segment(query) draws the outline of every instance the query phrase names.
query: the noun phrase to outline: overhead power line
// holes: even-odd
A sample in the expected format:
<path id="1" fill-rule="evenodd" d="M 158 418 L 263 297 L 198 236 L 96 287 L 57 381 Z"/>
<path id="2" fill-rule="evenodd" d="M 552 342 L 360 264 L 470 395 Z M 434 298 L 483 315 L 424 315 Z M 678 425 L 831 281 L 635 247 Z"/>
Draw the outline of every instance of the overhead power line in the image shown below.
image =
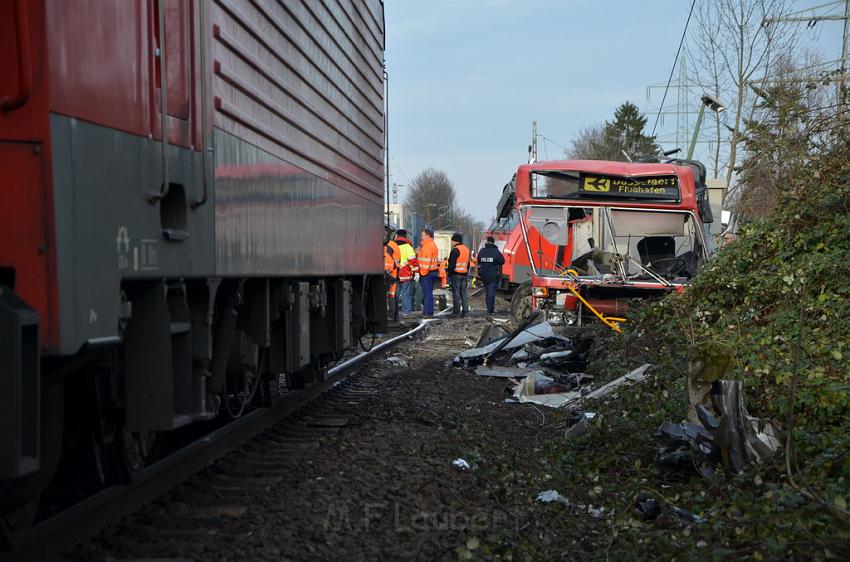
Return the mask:
<path id="1" fill-rule="evenodd" d="M 690 8 L 689 13 L 674 60 L 661 102 L 660 107 L 663 108 L 678 60 L 679 56 L 681 52 L 688 28 L 694 9 L 697 0 L 693 0 Z M 656 129 L 660 118 L 660 112 L 658 113 L 650 136 L 655 136 Z"/>

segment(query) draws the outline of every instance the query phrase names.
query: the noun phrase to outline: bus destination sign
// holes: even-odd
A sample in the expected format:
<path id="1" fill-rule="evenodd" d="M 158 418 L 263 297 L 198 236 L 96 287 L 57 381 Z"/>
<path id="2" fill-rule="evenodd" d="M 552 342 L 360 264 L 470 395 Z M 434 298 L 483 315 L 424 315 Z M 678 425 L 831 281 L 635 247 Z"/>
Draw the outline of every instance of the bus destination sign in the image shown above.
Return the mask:
<path id="1" fill-rule="evenodd" d="M 673 201 L 679 202 L 680 196 L 678 177 L 671 175 L 628 178 L 593 174 L 581 174 L 578 192 L 580 199 L 617 199 Z"/>

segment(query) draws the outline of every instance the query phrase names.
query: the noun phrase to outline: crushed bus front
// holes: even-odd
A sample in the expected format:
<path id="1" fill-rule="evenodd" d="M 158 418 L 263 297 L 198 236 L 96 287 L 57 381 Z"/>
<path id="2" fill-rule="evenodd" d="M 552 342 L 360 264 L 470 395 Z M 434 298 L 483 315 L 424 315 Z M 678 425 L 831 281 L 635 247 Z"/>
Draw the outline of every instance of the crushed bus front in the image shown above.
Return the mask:
<path id="1" fill-rule="evenodd" d="M 523 240 L 531 268 L 531 309 L 543 309 L 550 322 L 580 325 L 591 316 L 615 329 L 628 309 L 630 301 L 682 290 L 709 257 L 711 249 L 706 223 L 712 221 L 705 196 L 701 167 L 692 162 L 660 163 L 626 163 L 595 161 L 559 161 L 520 166 L 515 180 L 516 206 Z"/>

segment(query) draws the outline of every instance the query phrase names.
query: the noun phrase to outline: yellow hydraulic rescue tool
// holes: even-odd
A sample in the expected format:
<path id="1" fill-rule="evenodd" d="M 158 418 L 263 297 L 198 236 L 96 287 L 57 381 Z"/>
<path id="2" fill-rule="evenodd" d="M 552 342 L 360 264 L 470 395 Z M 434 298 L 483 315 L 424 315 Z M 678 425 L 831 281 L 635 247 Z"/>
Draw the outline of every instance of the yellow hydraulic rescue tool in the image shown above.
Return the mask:
<path id="1" fill-rule="evenodd" d="M 572 294 L 576 296 L 583 305 L 588 309 L 602 322 L 607 326 L 618 333 L 622 332 L 619 323 L 626 322 L 625 318 L 609 316 L 605 316 L 590 304 L 579 292 L 574 281 L 566 280 L 564 285 Z M 570 275 L 576 278 L 580 277 L 578 272 L 573 269 L 567 269 L 561 275 Z"/>

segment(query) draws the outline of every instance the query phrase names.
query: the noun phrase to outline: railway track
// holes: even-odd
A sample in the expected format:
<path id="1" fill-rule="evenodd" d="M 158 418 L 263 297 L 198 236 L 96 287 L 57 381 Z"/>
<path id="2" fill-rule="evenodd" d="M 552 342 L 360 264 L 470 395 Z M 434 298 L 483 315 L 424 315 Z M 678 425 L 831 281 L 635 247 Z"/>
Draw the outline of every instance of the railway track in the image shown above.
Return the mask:
<path id="1" fill-rule="evenodd" d="M 17 545 L 12 551 L 0 552 L 0 560 L 47 560 L 97 534 L 100 530 L 174 490 L 180 500 L 170 502 L 179 513 L 161 517 L 154 514 L 149 525 L 117 550 L 132 553 L 134 558 L 159 558 L 176 555 L 199 544 L 197 537 L 205 531 L 204 522 L 214 526 L 215 518 L 241 515 L 247 507 L 238 502 L 245 489 L 272 484 L 286 464 L 296 456 L 309 453 L 313 441 L 324 433 L 336 431 L 355 413 L 357 401 L 373 392 L 369 376 L 349 377 L 362 362 L 425 330 L 430 321 L 423 321 L 415 328 L 382 342 L 329 370 L 324 380 L 307 388 L 287 394 L 270 407 L 256 410 L 235 421 L 208 434 L 138 473 L 131 484 L 108 488 L 65 510 L 18 536 Z M 188 520 L 192 523 L 181 528 L 180 520 Z M 251 443 L 254 438 L 262 435 L 258 443 Z"/>

